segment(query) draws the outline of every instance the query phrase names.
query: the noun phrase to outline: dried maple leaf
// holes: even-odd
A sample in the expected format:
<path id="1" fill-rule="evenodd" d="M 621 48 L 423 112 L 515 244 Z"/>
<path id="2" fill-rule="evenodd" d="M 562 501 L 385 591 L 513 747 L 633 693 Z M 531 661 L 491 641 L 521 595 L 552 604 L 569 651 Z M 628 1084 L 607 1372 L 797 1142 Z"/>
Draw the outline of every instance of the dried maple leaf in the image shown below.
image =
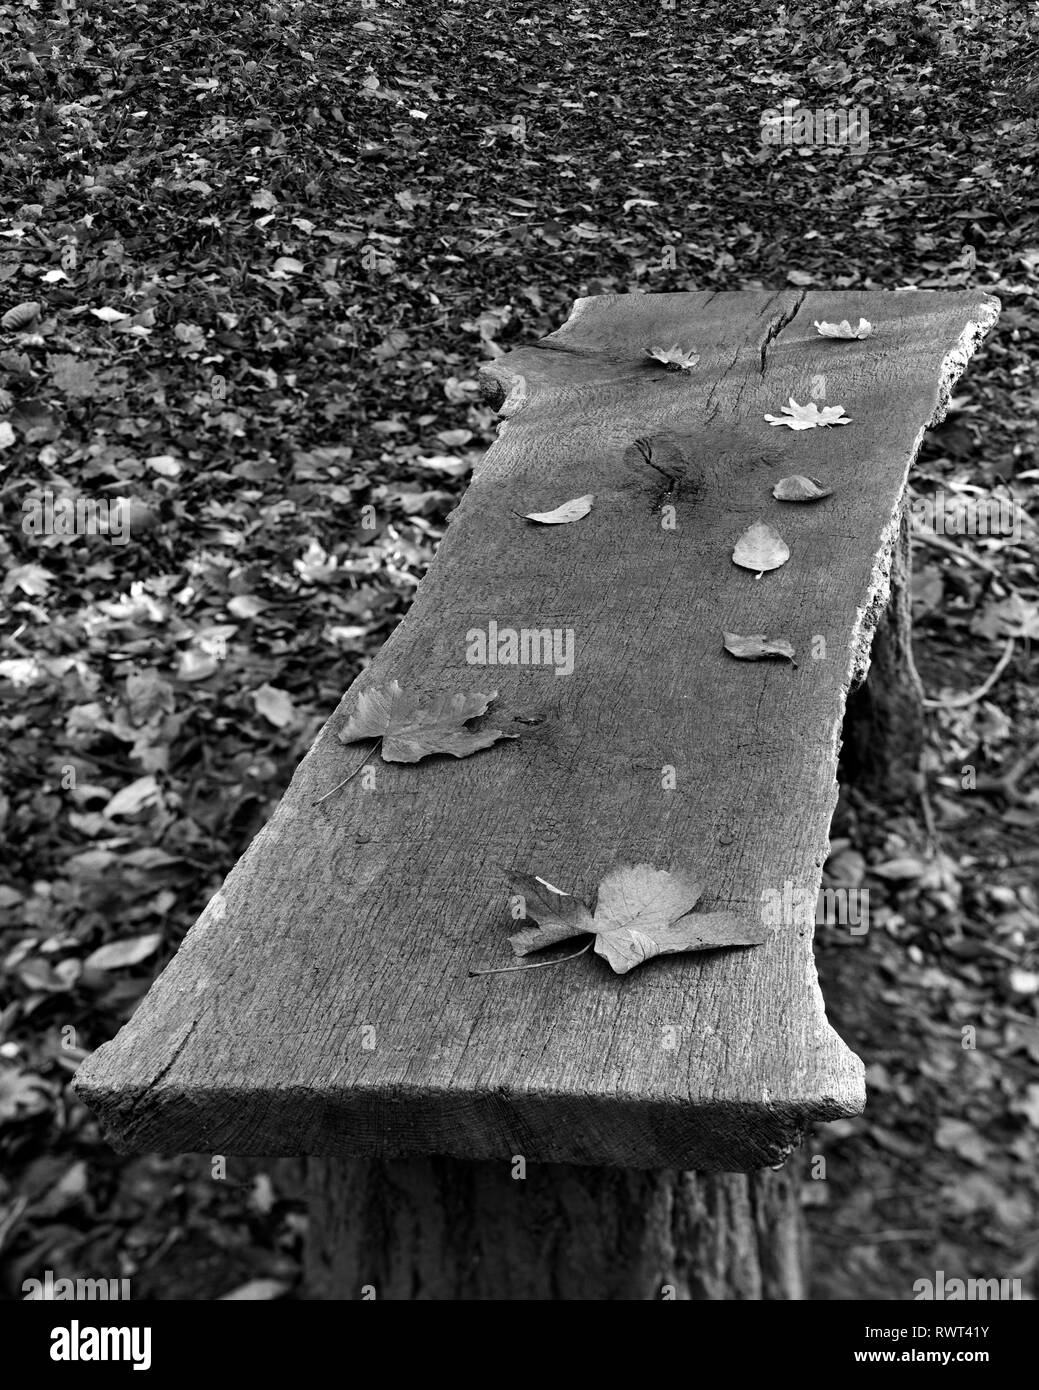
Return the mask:
<path id="1" fill-rule="evenodd" d="M 690 370 L 700 361 L 700 355 L 694 351 L 685 351 L 676 344 L 667 349 L 655 346 L 646 348 L 645 351 L 648 356 L 663 364 L 668 371 L 683 371 Z"/>
<path id="2" fill-rule="evenodd" d="M 443 695 L 435 697 L 427 706 L 421 707 L 418 696 L 404 691 L 396 679 L 386 687 L 373 687 L 360 693 L 357 709 L 338 736 L 344 744 L 370 738 L 382 738 L 382 759 L 394 762 L 414 762 L 431 755 L 440 753 L 462 758 L 488 747 L 501 738 L 514 737 L 496 729 L 472 731 L 464 727 L 465 723 L 485 713 L 498 692 Z"/>
<path id="3" fill-rule="evenodd" d="M 793 663 L 794 647 L 786 639 L 771 638 L 764 634 L 741 635 L 724 631 L 723 638 L 725 649 L 736 658 L 746 660 L 761 660 L 776 657 L 788 658 Z"/>
<path id="4" fill-rule="evenodd" d="M 346 744 L 366 739 L 380 740 L 383 759 L 390 762 L 416 762 L 425 757 L 440 753 L 462 758 L 488 747 L 500 739 L 514 739 L 520 736 L 495 729 L 472 731 L 464 727 L 466 722 L 483 714 L 497 696 L 497 692 L 437 696 L 427 707 L 420 707 L 418 697 L 403 691 L 398 681 L 394 680 L 386 687 L 373 687 L 359 694 L 357 709 L 339 734 L 339 739 Z M 377 743 L 346 778 L 313 802 L 314 806 L 325 800 L 351 780 L 377 749 Z"/>
<path id="5" fill-rule="evenodd" d="M 577 520 L 587 515 L 591 508 L 594 498 L 594 494 L 589 494 L 566 501 L 552 511 L 524 514 L 524 518 L 537 523 L 553 525 L 566 524 Z"/>
<path id="6" fill-rule="evenodd" d="M 872 335 L 874 330 L 872 324 L 861 316 L 857 326 L 853 328 L 847 318 L 838 324 L 822 321 L 812 321 L 820 336 L 845 339 L 864 339 Z"/>
<path id="7" fill-rule="evenodd" d="M 748 528 L 740 537 L 734 549 L 732 559 L 737 565 L 757 572 L 759 577 L 764 572 L 780 567 L 790 558 L 790 550 L 777 531 L 769 525 L 759 522 Z"/>
<path id="8" fill-rule="evenodd" d="M 820 410 L 815 401 L 800 406 L 791 396 L 788 405 L 781 408 L 787 417 L 765 414 L 764 419 L 773 426 L 783 425 L 795 430 L 803 430 L 811 428 L 851 423 L 850 419 L 844 415 L 844 408 L 840 406 L 828 406 Z"/>
<path id="9" fill-rule="evenodd" d="M 683 873 L 672 874 L 641 864 L 616 869 L 600 882 L 594 920 L 596 935 L 595 952 L 606 959 L 616 973 L 625 973 L 643 961 L 660 954 L 702 948 L 705 943 L 700 929 L 694 928 L 688 917 L 702 893 L 702 886 Z"/>
<path id="10" fill-rule="evenodd" d="M 543 948 L 574 936 L 595 931 L 592 915 L 584 903 L 549 884 L 544 880 L 528 874 L 512 874 L 511 881 L 513 892 L 522 899 L 524 916 L 537 924 L 514 934 L 510 939 L 516 954 L 520 955 Z"/>
<path id="11" fill-rule="evenodd" d="M 616 973 L 626 973 L 644 961 L 658 955 L 740 945 L 760 944 L 769 934 L 765 924 L 744 922 L 728 911 L 690 915 L 702 893 L 702 887 L 683 871 L 673 873 L 640 864 L 615 868 L 600 883 L 594 916 L 580 901 L 528 875 L 514 875 L 513 888 L 524 897 L 526 915 L 539 923 L 537 931 L 526 929 L 510 937 L 516 955 L 523 955 L 580 934 L 595 933 L 594 951 L 607 960 Z"/>

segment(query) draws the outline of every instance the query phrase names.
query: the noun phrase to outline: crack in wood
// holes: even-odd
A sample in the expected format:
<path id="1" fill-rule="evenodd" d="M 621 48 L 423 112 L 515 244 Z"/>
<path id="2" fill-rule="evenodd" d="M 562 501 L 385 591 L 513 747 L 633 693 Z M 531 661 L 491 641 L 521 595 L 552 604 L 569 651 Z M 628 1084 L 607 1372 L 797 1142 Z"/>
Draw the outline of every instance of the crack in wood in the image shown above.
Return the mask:
<path id="1" fill-rule="evenodd" d="M 767 363 L 767 355 L 770 345 L 793 320 L 799 311 L 807 294 L 806 290 L 801 289 L 791 310 L 780 310 L 778 314 L 773 317 L 768 326 L 759 348 L 760 366 L 760 375 L 764 376 Z"/>

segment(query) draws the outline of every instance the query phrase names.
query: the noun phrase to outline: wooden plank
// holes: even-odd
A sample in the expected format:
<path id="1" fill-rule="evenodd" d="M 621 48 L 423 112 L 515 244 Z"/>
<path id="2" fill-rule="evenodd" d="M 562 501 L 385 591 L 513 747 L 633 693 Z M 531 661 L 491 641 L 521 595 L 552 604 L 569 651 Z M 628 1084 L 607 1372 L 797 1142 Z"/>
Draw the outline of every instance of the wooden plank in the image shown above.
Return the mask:
<path id="1" fill-rule="evenodd" d="M 764 947 L 658 959 L 620 977 L 592 953 L 556 968 L 470 978 L 467 970 L 509 964 L 508 874 L 531 870 L 591 901 L 604 874 L 618 862 L 693 869 L 706 890 L 699 907 L 759 915 L 764 892 L 816 893 L 825 856 L 845 692 L 865 661 L 911 461 L 927 424 L 942 412 L 952 384 L 999 311 L 982 293 L 738 293 L 601 297 L 581 300 L 559 331 L 492 364 L 509 421 L 477 471 L 406 619 L 350 690 L 300 766 L 284 799 L 126 1027 L 82 1066 L 76 1086 L 123 1149 L 264 1154 L 501 1157 L 607 1165 L 744 1171 L 779 1161 L 808 1123 L 860 1111 L 863 1067 L 828 1026 L 815 975 L 809 919 L 782 924 Z M 384 766 L 314 806 L 364 754 L 336 740 L 361 691 L 394 678 L 419 694 L 499 690 L 488 724 L 522 735 L 469 758 Z M 572 632 L 573 673 L 536 665 L 468 665 L 469 632 L 490 625 Z M 793 553 L 788 564 L 760 579 L 730 561 L 735 539 L 758 518 L 779 526 Z M 854 424 L 798 433 L 764 423 L 791 396 L 805 402 L 820 379 Z M 781 633 L 796 645 L 799 665 L 737 662 L 722 652 L 722 630 Z M 770 498 L 774 481 L 799 471 L 835 487 L 826 504 L 791 508 Z M 571 526 L 534 528 L 518 515 L 594 493 L 593 512 Z M 702 356 L 693 372 L 668 373 L 646 363 L 644 347 L 692 342 Z M 811 323 L 866 316 L 878 329 L 867 343 L 821 340 Z M 661 525 L 663 505 L 675 507 L 675 530 Z M 663 768 L 675 768 L 675 790 L 662 788 Z"/>

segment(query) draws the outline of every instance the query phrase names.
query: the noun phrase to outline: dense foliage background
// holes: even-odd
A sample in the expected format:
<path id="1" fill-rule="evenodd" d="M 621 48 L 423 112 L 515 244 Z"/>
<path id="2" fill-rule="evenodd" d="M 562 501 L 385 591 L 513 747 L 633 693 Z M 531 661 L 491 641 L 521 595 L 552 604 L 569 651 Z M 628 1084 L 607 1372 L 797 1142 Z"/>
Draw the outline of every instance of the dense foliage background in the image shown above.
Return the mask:
<path id="1" fill-rule="evenodd" d="M 261 824 L 338 697 L 405 612 L 473 464 L 495 435 L 474 378 L 479 361 L 559 326 L 576 295 L 754 287 L 983 287 L 1003 300 L 1001 321 L 921 455 L 914 486 L 985 497 L 1008 485 L 1028 505 L 1037 488 L 1039 24 L 1025 3 L 632 3 L 622 6 L 303 0 L 218 7 L 200 0 L 18 0 L 0 5 L 5 140 L 0 155 L 0 310 L 39 304 L 0 335 L 0 558 L 4 880 L 0 888 L 0 1255 L 7 1298 L 40 1272 L 131 1278 L 135 1298 L 277 1297 L 295 1292 L 305 1214 L 288 1165 L 182 1159 L 117 1158 L 67 1087 L 80 1059 L 119 1027 Z M 817 951 L 832 1021 L 869 1065 L 870 1105 L 862 1118 L 822 1127 L 808 1151 L 826 1158 L 825 1180 L 805 1181 L 817 1298 L 909 1298 L 919 1276 L 1019 1277 L 1034 1294 L 1039 1253 L 1039 972 L 1036 828 L 1039 822 L 1036 533 L 1029 523 L 1020 542 L 922 536 L 915 555 L 918 658 L 931 697 L 927 795 L 892 816 L 852 792 L 841 799 L 829 878 L 871 889 L 870 933 L 821 927 Z M 760 114 L 787 96 L 811 106 L 867 106 L 869 151 L 764 146 Z M 24 533 L 21 504 L 46 488 L 57 496 L 134 497 L 132 540 Z M 941 692 L 978 689 L 1013 637 L 1010 660 L 988 692 L 956 707 Z M 978 790 L 962 790 L 963 765 L 978 768 Z"/>

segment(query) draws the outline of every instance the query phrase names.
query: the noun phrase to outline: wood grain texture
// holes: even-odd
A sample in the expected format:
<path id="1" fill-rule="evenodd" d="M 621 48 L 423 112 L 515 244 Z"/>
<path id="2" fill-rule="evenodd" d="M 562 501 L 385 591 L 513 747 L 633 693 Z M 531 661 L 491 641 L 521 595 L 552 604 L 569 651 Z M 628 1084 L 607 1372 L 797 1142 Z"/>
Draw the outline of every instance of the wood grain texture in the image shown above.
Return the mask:
<path id="1" fill-rule="evenodd" d="M 467 970 L 509 964 L 508 873 L 528 870 L 592 901 L 598 881 L 619 862 L 689 869 L 706 888 L 698 909 L 760 914 L 764 892 L 818 889 L 836 791 L 835 770 L 846 691 L 866 662 L 874 617 L 883 600 L 908 469 L 927 424 L 942 414 L 952 383 L 995 318 L 999 304 L 979 293 L 796 293 L 613 295 L 581 300 L 560 331 L 497 360 L 488 371 L 508 422 L 476 473 L 408 615 L 326 724 L 279 806 L 125 1028 L 83 1064 L 76 1086 L 123 1149 L 395 1157 L 423 1153 L 629 1167 L 749 1170 L 779 1161 L 809 1121 L 857 1113 L 864 1102 L 861 1064 L 828 1027 L 814 969 L 811 919 L 784 922 L 764 947 L 657 959 L 620 978 L 592 953 L 557 968 L 468 979 Z M 500 691 L 484 723 L 522 735 L 467 759 L 376 766 L 374 790 L 359 777 L 319 806 L 312 805 L 363 756 L 336 740 L 362 688 L 394 679 L 421 693 Z M 534 664 L 480 668 L 466 663 L 467 632 L 489 625 L 573 630 L 573 674 Z M 793 552 L 785 567 L 758 579 L 730 561 L 735 539 L 757 519 L 777 526 Z M 823 374 L 827 403 L 843 405 L 854 424 L 798 433 L 764 423 L 792 395 L 805 402 Z M 722 630 L 786 636 L 800 664 L 736 662 L 722 650 Z M 771 499 L 773 482 L 797 471 L 835 488 L 826 502 L 802 508 Z M 593 512 L 571 526 L 537 527 L 516 516 L 592 492 Z M 667 373 L 643 357 L 646 345 L 694 344 L 702 358 L 691 373 Z M 811 322 L 865 316 L 879 331 L 866 343 L 821 340 Z M 662 505 L 675 507 L 675 530 L 662 527 Z M 676 789 L 662 789 L 663 767 L 675 768 Z M 810 657 L 815 636 L 825 638 L 825 659 Z"/>

